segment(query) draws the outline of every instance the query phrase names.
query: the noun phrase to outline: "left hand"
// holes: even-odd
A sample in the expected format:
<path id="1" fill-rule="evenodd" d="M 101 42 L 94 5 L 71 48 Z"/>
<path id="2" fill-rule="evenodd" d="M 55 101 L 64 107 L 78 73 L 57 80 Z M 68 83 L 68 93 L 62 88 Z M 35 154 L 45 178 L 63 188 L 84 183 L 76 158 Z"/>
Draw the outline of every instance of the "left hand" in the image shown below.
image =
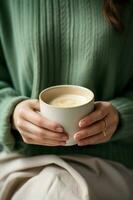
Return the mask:
<path id="1" fill-rule="evenodd" d="M 89 114 L 84 118 L 80 120 L 79 125 L 80 128 L 79 128 L 78 132 L 75 133 L 74 138 L 79 146 L 89 145 L 96 144 L 104 143 L 110 140 L 117 128 L 119 121 L 119 115 L 117 110 L 110 102 L 98 101 L 100 102 L 95 102 L 95 108 L 93 112 Z"/>

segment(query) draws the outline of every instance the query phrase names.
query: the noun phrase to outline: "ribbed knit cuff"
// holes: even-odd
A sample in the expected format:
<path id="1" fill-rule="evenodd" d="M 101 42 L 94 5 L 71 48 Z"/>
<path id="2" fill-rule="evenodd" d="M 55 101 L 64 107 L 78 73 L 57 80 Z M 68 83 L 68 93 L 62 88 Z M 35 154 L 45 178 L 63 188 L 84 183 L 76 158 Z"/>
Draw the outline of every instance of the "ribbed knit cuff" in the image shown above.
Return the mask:
<path id="1" fill-rule="evenodd" d="M 3 149 L 6 151 L 10 151 L 14 150 L 15 142 L 15 138 L 11 132 L 12 128 L 11 121 L 11 117 L 14 109 L 17 104 L 22 101 L 27 99 L 29 98 L 22 96 L 18 96 L 20 97 L 9 97 L 4 100 L 4 103 L 1 110 L 0 117 L 0 142 L 3 146 Z"/>
<path id="2" fill-rule="evenodd" d="M 113 100 L 110 101 L 114 107 L 118 110 L 120 119 L 118 127 L 115 134 L 114 135 L 111 140 L 111 141 L 122 140 L 125 142 L 129 143 L 133 143 L 133 140 L 132 141 L 131 138 L 133 139 L 133 133 L 132 134 L 133 128 L 133 101 L 128 98 L 124 97 L 126 98 L 122 97 L 124 98 L 117 98 Z"/>

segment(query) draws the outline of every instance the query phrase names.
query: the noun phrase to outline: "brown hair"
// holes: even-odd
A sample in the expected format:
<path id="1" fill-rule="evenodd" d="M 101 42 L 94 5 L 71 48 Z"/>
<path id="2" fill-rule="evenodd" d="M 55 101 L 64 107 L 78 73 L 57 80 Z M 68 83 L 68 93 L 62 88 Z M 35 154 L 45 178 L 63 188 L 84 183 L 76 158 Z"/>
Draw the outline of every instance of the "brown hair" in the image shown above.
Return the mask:
<path id="1" fill-rule="evenodd" d="M 117 31 L 122 32 L 123 32 L 124 28 L 124 25 L 122 19 L 122 10 L 123 10 L 125 5 L 130 1 L 128 0 L 104 0 L 103 11 L 104 16 L 105 16 L 108 21 Z"/>

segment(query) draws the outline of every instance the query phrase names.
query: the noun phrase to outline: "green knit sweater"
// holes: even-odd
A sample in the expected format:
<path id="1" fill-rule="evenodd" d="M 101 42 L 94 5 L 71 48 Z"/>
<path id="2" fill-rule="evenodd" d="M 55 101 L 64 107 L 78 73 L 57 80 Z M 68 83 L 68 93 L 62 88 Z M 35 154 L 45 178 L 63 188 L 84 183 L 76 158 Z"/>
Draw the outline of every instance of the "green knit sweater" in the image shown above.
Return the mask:
<path id="1" fill-rule="evenodd" d="M 133 4 L 126 6 L 122 16 L 125 24 L 125 32 L 121 34 L 114 30 L 112 26 L 108 24 L 102 14 L 102 10 L 103 0 L 8 0 L 1 0 L 0 5 L 0 142 L 3 146 L 3 149 L 7 151 L 18 151 L 26 155 L 49 154 L 86 154 L 120 162 L 129 168 L 133 168 L 133 82 Z M 10 121 L 13 110 L 16 104 L 21 101 L 28 98 L 38 98 L 38 95 L 43 88 L 59 84 L 74 84 L 84 86 L 94 91 L 96 101 L 111 101 L 113 105 L 117 108 L 120 114 L 120 124 L 115 134 L 109 142 L 102 144 L 79 147 L 76 145 L 68 147 L 52 147 L 32 145 L 25 144 L 22 140 L 19 133 L 12 130 Z"/>

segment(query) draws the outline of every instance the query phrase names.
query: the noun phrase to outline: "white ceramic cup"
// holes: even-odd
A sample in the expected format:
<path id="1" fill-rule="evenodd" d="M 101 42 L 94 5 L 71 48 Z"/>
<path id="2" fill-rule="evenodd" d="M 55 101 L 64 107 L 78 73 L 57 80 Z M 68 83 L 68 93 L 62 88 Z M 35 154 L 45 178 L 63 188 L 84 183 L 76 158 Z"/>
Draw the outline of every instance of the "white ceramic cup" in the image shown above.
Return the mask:
<path id="1" fill-rule="evenodd" d="M 65 132 L 69 135 L 69 139 L 67 141 L 66 146 L 68 146 L 76 144 L 76 142 L 73 137 L 75 132 L 79 129 L 79 121 L 93 110 L 94 106 L 94 95 L 92 91 L 84 87 L 79 86 L 75 85 L 58 85 L 56 86 L 50 87 L 42 91 L 39 96 L 40 105 L 40 109 L 41 115 L 45 117 L 50 120 L 55 121 L 62 125 L 64 128 Z M 63 95 L 76 95 L 78 100 L 79 96 L 83 97 L 86 99 L 85 100 L 82 104 L 80 101 L 80 104 L 75 106 L 70 106 L 70 105 L 65 107 L 52 105 L 50 103 L 53 99 L 57 98 Z"/>

